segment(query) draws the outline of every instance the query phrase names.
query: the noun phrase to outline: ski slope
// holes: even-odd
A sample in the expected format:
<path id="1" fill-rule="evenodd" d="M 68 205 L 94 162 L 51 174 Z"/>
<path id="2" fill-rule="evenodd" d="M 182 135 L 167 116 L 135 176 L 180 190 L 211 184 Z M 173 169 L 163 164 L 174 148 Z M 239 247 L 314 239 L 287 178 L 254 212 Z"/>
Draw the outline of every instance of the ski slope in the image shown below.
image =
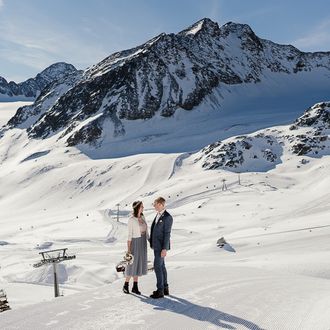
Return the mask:
<path id="1" fill-rule="evenodd" d="M 240 185 L 237 173 L 221 170 L 204 171 L 192 153 L 147 153 L 118 158 L 92 159 L 78 149 L 55 145 L 54 139 L 29 141 L 24 130 L 10 130 L 0 139 L 0 213 L 0 287 L 6 290 L 11 310 L 1 314 L 0 329 L 169 329 L 298 329 L 330 329 L 329 263 L 330 207 L 330 155 L 319 157 L 296 156 L 284 149 L 280 163 L 267 172 L 245 172 L 240 174 Z M 132 202 L 137 199 L 144 200 L 146 220 L 150 226 L 155 214 L 151 204 L 160 194 L 167 199 L 167 208 L 174 218 L 171 247 L 166 260 L 169 276 L 170 296 L 156 301 L 147 298 L 155 288 L 155 276 L 152 272 L 140 280 L 141 297 L 122 294 L 123 276 L 115 272 L 115 265 L 121 259 L 126 247 L 127 222 Z M 52 267 L 32 268 L 33 264 L 40 260 L 39 251 L 68 247 L 68 253 L 76 255 L 76 259 L 59 264 L 60 293 L 65 296 L 53 299 Z M 220 250 L 215 244 L 220 237 L 224 237 L 229 244 Z M 120 222 L 116 221 L 116 203 L 120 203 Z M 223 179 L 226 179 L 227 190 L 223 190 Z M 149 258 L 152 261 L 152 251 L 148 250 Z M 301 163 L 302 158 L 309 159 L 305 164 Z"/>

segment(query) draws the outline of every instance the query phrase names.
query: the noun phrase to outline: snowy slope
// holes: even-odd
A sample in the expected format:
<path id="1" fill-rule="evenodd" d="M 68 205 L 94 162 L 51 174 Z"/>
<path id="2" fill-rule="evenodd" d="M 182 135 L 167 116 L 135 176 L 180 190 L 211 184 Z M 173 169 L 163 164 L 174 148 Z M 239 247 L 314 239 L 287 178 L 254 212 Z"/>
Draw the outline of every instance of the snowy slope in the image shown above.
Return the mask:
<path id="1" fill-rule="evenodd" d="M 12 311 L 1 314 L 0 325 L 2 329 L 115 329 L 146 328 L 199 329 L 203 328 L 270 329 L 330 329 L 329 273 L 330 193 L 330 156 L 327 150 L 316 158 L 313 153 L 300 156 L 290 150 L 290 143 L 281 152 L 281 161 L 270 168 L 257 167 L 258 172 L 245 172 L 240 174 L 240 185 L 236 173 L 222 169 L 205 170 L 200 162 L 195 162 L 197 154 L 175 153 L 149 153 L 109 159 L 91 159 L 75 147 L 64 147 L 56 144 L 56 136 L 43 140 L 30 140 L 25 130 L 11 129 L 0 139 L 0 207 L 1 211 L 0 284 L 7 292 Z M 146 206 L 145 215 L 150 226 L 154 216 L 151 203 L 160 194 L 168 200 L 168 209 L 174 217 L 172 248 L 167 258 L 171 296 L 156 302 L 146 298 L 155 289 L 155 277 L 152 273 L 141 279 L 140 287 L 144 295 L 140 298 L 121 294 L 123 278 L 115 272 L 114 265 L 121 259 L 126 247 L 127 220 L 132 202 L 141 198 Z M 45 249 L 67 247 L 69 252 L 78 256 L 75 260 L 63 263 L 60 268 L 60 291 L 64 293 L 64 297 L 53 299 L 51 267 L 34 269 L 31 265 L 39 260 L 38 253 Z M 269 133 L 290 132 L 296 136 L 305 130 L 322 128 L 322 134 L 330 135 L 325 126 L 328 109 L 325 102 L 310 108 L 293 124 L 296 128 L 280 126 L 269 128 Z M 223 250 L 217 247 L 216 242 L 223 235 L 229 244 Z M 117 202 L 121 204 L 120 223 L 115 220 Z M 223 178 L 226 182 L 228 190 L 223 190 Z"/>
<path id="2" fill-rule="evenodd" d="M 205 265 L 204 269 L 200 267 L 192 267 L 172 268 L 173 294 L 164 299 L 156 301 L 149 298 L 144 294 L 140 297 L 135 295 L 127 296 L 123 295 L 121 291 L 122 283 L 118 281 L 114 284 L 68 297 L 58 298 L 58 300 L 6 313 L 2 316 L 0 323 L 4 329 L 142 329 L 221 329 L 251 329 L 255 330 L 266 329 L 327 329 L 330 322 L 330 317 L 325 306 L 329 306 L 329 298 L 326 291 L 330 289 L 328 281 L 324 280 L 264 271 L 253 268 L 236 266 L 221 266 Z M 153 273 L 142 279 L 141 284 L 147 293 L 152 292 Z M 187 274 L 194 274 L 193 279 L 187 280 Z M 258 306 L 263 306 L 262 312 Z"/>

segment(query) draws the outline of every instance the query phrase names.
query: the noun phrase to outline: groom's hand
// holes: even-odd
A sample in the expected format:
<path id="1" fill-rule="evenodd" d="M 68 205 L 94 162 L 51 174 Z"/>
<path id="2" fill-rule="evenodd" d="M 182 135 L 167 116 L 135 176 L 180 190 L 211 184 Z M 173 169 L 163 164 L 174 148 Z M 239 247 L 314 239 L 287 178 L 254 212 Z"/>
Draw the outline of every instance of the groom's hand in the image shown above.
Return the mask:
<path id="1" fill-rule="evenodd" d="M 161 256 L 162 258 L 166 257 L 167 251 L 168 250 L 164 249 L 162 250 L 161 251 Z"/>

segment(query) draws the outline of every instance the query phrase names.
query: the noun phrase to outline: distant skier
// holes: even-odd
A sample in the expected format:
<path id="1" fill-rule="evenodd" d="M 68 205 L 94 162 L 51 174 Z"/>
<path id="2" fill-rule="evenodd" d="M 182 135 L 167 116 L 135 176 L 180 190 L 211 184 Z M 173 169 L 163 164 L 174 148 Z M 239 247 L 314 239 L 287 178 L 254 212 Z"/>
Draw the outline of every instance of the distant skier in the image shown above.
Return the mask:
<path id="1" fill-rule="evenodd" d="M 173 218 L 165 209 L 165 200 L 163 197 L 159 197 L 154 201 L 153 205 L 157 213 L 151 227 L 150 240 L 150 245 L 154 252 L 154 270 L 156 274 L 157 282 L 157 290 L 152 293 L 150 297 L 155 299 L 164 297 L 164 295 L 169 295 L 169 290 L 167 278 L 167 272 L 165 264 L 165 259 L 167 252 L 170 248 L 170 240 L 171 230 L 173 222 Z"/>
<path id="2" fill-rule="evenodd" d="M 128 221 L 128 231 L 127 252 L 133 254 L 134 260 L 132 264 L 127 265 L 125 272 L 126 277 L 125 282 L 123 288 L 123 292 L 127 294 L 129 293 L 129 282 L 131 277 L 133 276 L 134 283 L 131 292 L 135 293 L 140 295 L 141 293 L 138 288 L 138 277 L 147 274 L 148 270 L 147 263 L 147 241 L 149 238 L 148 228 L 143 212 L 144 207 L 142 201 L 135 201 L 132 206 L 133 208 L 133 212 Z"/>

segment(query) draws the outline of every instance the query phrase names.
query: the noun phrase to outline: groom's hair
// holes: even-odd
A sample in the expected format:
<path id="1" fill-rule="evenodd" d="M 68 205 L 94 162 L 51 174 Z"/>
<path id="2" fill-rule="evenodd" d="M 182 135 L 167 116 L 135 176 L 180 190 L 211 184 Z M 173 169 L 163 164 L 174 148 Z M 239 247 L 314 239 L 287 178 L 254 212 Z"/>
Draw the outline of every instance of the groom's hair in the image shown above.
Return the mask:
<path id="1" fill-rule="evenodd" d="M 154 201 L 157 203 L 161 203 L 159 204 L 165 205 L 165 201 L 166 202 L 164 198 L 163 197 L 159 197 Z"/>

